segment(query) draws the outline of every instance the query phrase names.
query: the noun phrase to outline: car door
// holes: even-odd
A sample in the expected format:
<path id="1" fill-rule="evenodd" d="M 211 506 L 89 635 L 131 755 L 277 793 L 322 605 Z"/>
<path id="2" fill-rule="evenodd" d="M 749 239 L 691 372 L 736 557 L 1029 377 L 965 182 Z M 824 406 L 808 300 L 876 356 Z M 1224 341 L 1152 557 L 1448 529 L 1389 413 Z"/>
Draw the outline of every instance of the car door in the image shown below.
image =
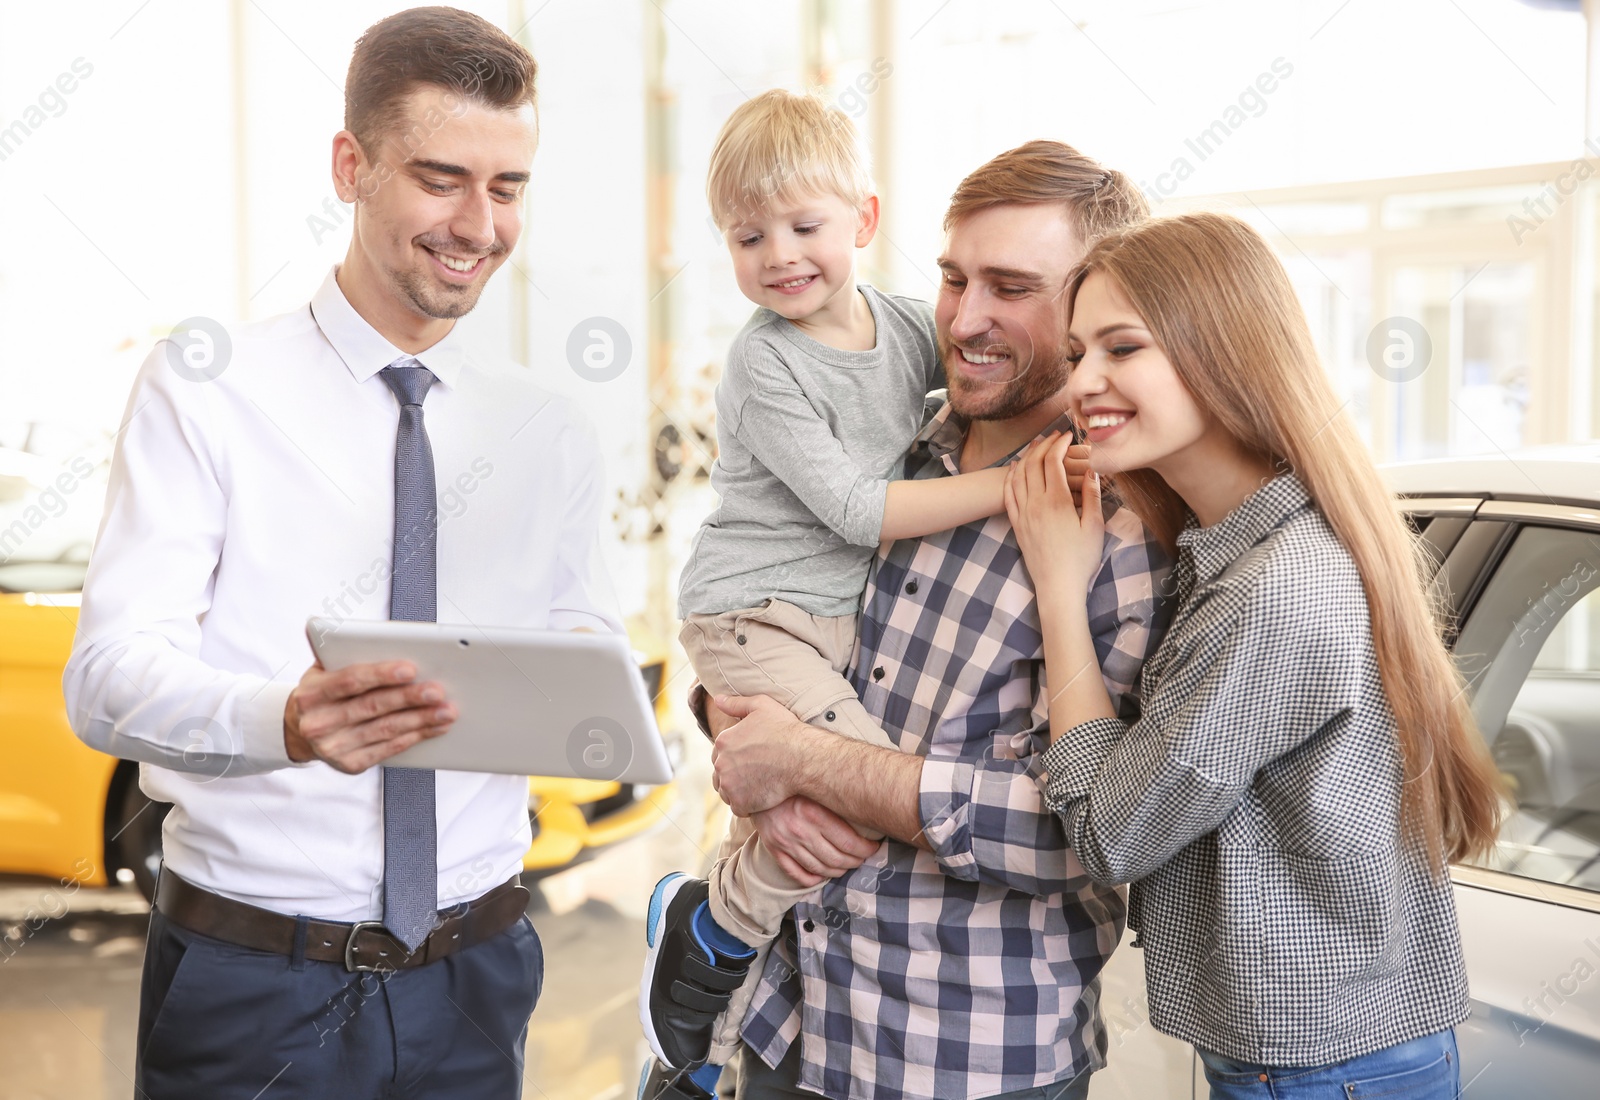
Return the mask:
<path id="1" fill-rule="evenodd" d="M 71 647 L 77 617 L 76 594 L 51 590 L 69 587 L 56 563 L 0 563 L 0 873 L 21 873 L 101 886 L 106 880 L 103 853 L 105 792 L 116 761 L 89 748 L 70 729 L 61 692 L 61 671 Z"/>
<path id="2" fill-rule="evenodd" d="M 1487 501 L 1475 506 L 1441 559 L 1436 585 L 1460 624 L 1452 647 L 1472 693 L 1474 714 L 1514 800 L 1493 852 L 1478 865 L 1454 867 L 1457 906 L 1471 985 L 1472 1014 L 1459 1031 L 1463 1082 L 1474 1099 L 1594 1097 L 1600 1090 L 1600 755 L 1600 510 L 1572 505 Z M 1424 532 L 1439 519 L 1422 519 Z M 1465 521 L 1465 506 L 1451 518 Z"/>

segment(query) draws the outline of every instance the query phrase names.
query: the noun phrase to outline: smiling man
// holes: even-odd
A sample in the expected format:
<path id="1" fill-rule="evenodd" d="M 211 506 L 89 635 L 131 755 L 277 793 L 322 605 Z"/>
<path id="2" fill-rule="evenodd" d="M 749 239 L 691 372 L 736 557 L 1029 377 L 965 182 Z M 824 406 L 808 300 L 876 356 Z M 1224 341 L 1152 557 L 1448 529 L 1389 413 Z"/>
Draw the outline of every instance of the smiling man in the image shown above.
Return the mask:
<path id="1" fill-rule="evenodd" d="M 866 589 L 851 679 L 867 712 L 880 721 L 899 752 L 806 727 L 766 696 L 721 700 L 741 722 L 721 732 L 713 749 L 716 787 L 737 813 L 752 814 L 770 846 L 828 882 L 817 899 L 794 906 L 788 942 L 780 939 L 742 1030 L 740 1100 L 791 1100 L 818 1092 L 835 1100 L 1082 1100 L 1092 1071 L 1104 1065 L 1107 1042 L 1098 1009 L 1099 973 L 1123 930 L 1123 898 L 1087 879 L 1038 785 L 1038 757 L 1049 744 L 1049 698 L 1035 595 L 1006 514 L 881 549 Z M 948 211 L 935 323 L 950 389 L 907 455 L 906 477 L 936 479 L 1009 463 L 1030 443 L 1072 429 L 1064 391 L 1070 365 L 1061 295 L 1068 273 L 1095 236 L 1143 215 L 1146 205 L 1127 179 L 1060 143 L 1040 140 L 1007 152 L 973 172 L 957 189 Z M 1124 508 L 1108 515 L 1104 563 L 1086 598 L 1100 674 L 1121 713 L 1136 714 L 1138 669 L 1160 639 L 1163 608 L 1158 596 L 1167 554 Z M 887 834 L 888 839 L 853 872 L 855 840 L 845 821 Z"/>
<path id="2" fill-rule="evenodd" d="M 339 198 L 356 204 L 349 252 L 304 308 L 259 323 L 162 341 L 142 366 L 133 388 L 64 688 L 74 729 L 93 747 L 141 762 L 141 788 L 172 807 L 145 960 L 135 1079 L 141 1097 L 300 1096 L 517 1097 L 528 1021 L 542 985 L 543 957 L 517 877 L 531 838 L 525 777 L 381 767 L 391 755 L 450 728 L 453 706 L 402 661 L 327 671 L 313 665 L 305 628 L 308 615 L 621 631 L 598 549 L 602 466 L 592 431 L 570 404 L 537 388 L 524 368 L 470 356 L 453 329 L 518 242 L 537 135 L 534 59 L 482 18 L 448 8 L 416 8 L 377 23 L 357 42 L 347 78 L 345 129 L 333 138 L 332 171 Z M 439 516 L 439 492 L 461 505 Z"/>

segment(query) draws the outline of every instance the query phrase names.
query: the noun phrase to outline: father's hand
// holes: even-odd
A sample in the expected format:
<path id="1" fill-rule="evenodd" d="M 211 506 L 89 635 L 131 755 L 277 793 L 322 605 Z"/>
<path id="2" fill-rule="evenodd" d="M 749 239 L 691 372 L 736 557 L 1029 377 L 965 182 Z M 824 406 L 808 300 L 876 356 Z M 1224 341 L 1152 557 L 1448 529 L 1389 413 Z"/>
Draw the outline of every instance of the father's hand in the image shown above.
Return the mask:
<path id="1" fill-rule="evenodd" d="M 416 669 L 407 661 L 352 665 L 330 673 L 317 664 L 307 670 L 289 696 L 284 713 L 285 746 L 290 760 L 298 763 L 320 759 L 346 774 L 357 774 L 423 740 L 446 732 L 458 713 L 445 699 L 444 688 L 434 681 L 415 683 Z"/>
<path id="2" fill-rule="evenodd" d="M 880 842 L 863 837 L 849 822 L 816 802 L 802 796 L 793 796 L 771 809 L 751 815 L 752 823 L 783 870 L 803 886 L 812 887 L 845 874 L 859 866 L 878 849 Z"/>
<path id="3" fill-rule="evenodd" d="M 737 816 L 745 817 L 773 808 L 795 794 L 796 773 L 803 762 L 804 742 L 811 736 L 836 736 L 825 731 L 809 729 L 786 709 L 768 696 L 716 696 L 714 706 L 739 720 L 716 736 L 712 751 L 713 787 Z"/>

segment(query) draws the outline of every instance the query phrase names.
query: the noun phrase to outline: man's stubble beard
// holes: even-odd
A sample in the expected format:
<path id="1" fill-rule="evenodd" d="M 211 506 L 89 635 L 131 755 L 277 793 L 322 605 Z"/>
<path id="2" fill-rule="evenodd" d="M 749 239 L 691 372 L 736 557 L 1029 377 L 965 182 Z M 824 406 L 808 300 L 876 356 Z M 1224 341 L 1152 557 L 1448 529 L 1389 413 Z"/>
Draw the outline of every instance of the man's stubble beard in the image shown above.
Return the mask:
<path id="1" fill-rule="evenodd" d="M 954 412 L 969 420 L 1010 420 L 1026 413 L 1059 393 L 1065 385 L 1070 368 L 1064 348 L 1049 360 L 1028 363 L 1013 377 L 1002 382 L 980 383 L 967 380 L 950 362 L 960 357 L 957 346 L 941 336 L 940 348 L 946 370 L 949 399 Z"/>
<path id="2" fill-rule="evenodd" d="M 397 288 L 418 313 L 434 319 L 457 319 L 474 309 L 488 280 L 460 288 L 460 292 L 440 291 L 427 274 L 414 271 L 398 271 L 393 274 Z"/>
<path id="3" fill-rule="evenodd" d="M 397 269 L 390 273 L 394 286 L 418 314 L 435 319 L 458 319 L 474 309 L 488 281 L 489 272 L 473 284 L 458 287 L 439 284 L 429 270 Z M 441 251 L 452 249 L 462 252 L 471 252 L 456 242 L 431 241 L 424 237 L 407 242 L 422 247 L 437 247 Z M 507 250 L 499 240 L 484 258 L 486 264 Z M 426 258 L 422 262 L 426 269 Z"/>

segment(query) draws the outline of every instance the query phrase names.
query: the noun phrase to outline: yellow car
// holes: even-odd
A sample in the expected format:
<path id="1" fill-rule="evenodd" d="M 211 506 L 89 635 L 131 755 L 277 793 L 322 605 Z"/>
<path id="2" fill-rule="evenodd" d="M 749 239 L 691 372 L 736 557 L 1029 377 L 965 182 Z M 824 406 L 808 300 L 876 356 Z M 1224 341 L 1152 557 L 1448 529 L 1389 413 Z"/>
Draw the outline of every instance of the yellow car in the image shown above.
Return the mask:
<path id="1" fill-rule="evenodd" d="M 88 887 L 133 880 L 148 899 L 160 859 L 161 828 L 167 804 L 150 802 L 138 788 L 138 765 L 91 750 L 70 730 L 60 685 L 76 627 L 84 563 L 58 562 L 0 563 L 0 873 L 39 875 Z M 523 861 L 525 871 L 539 876 L 567 867 L 599 848 L 636 836 L 664 819 L 676 796 L 675 784 L 649 788 L 613 782 L 537 777 L 530 779 L 529 805 L 535 838 Z M 664 659 L 641 660 L 641 670 L 657 706 L 658 723 L 663 717 Z M 676 759 L 681 740 L 668 737 L 669 754 Z"/>

